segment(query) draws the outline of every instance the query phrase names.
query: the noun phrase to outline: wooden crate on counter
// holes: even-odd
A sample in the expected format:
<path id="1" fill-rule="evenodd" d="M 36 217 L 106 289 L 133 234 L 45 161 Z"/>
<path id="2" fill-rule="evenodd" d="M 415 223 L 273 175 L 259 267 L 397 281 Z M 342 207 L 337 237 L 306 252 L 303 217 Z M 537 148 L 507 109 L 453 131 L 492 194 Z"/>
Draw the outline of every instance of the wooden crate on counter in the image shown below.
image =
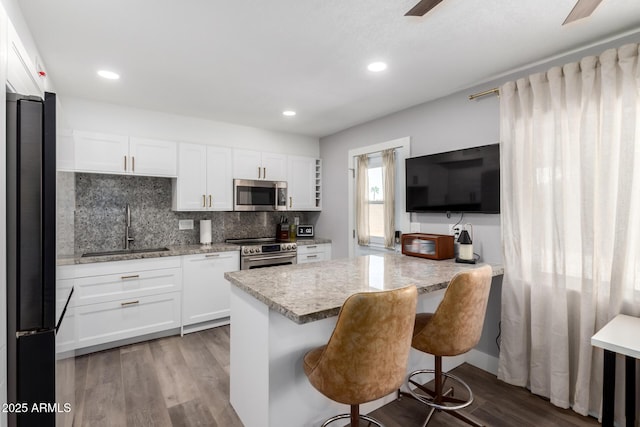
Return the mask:
<path id="1" fill-rule="evenodd" d="M 450 235 L 431 234 L 419 233 L 402 234 L 402 253 L 406 255 L 438 260 L 449 259 L 455 257 L 454 244 L 454 237 Z"/>

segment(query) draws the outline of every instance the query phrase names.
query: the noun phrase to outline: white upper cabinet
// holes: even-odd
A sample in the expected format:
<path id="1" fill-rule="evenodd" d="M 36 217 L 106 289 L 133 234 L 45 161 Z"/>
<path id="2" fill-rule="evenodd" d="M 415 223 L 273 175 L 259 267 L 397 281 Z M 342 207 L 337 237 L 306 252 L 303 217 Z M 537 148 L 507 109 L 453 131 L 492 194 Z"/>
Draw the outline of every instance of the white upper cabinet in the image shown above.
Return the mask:
<path id="1" fill-rule="evenodd" d="M 286 181 L 287 177 L 287 160 L 286 155 L 271 153 L 262 153 L 262 157 L 263 179 L 275 181 Z"/>
<path id="2" fill-rule="evenodd" d="M 233 178 L 240 179 L 286 181 L 287 177 L 286 166 L 287 166 L 286 155 L 248 150 L 233 149 Z"/>
<path id="3" fill-rule="evenodd" d="M 289 210 L 298 210 L 302 211 L 321 210 L 321 160 L 309 157 L 295 156 L 288 156 L 288 161 L 287 170 L 288 174 L 287 178 L 288 186 L 288 206 Z"/>
<path id="4" fill-rule="evenodd" d="M 73 145 L 74 159 L 74 171 L 86 172 L 137 175 L 167 177 L 175 177 L 177 173 L 177 166 L 176 162 L 177 146 L 176 142 L 132 137 L 121 135 L 107 134 L 79 131 L 74 131 Z"/>
<path id="5" fill-rule="evenodd" d="M 233 210 L 233 189 L 232 158 L 231 149 L 222 147 L 209 146 L 207 149 L 207 173 L 206 182 L 207 192 L 209 200 L 207 200 L 209 208 L 213 210 L 225 210 L 229 211 Z"/>
<path id="6" fill-rule="evenodd" d="M 231 169 L 231 148 L 209 146 L 198 144 L 180 143 L 178 153 L 178 177 L 173 183 L 173 209 L 180 211 L 200 211 L 223 210 L 231 211 L 233 207 L 232 178 Z"/>
<path id="7" fill-rule="evenodd" d="M 206 210 L 207 174 L 207 165 L 206 146 L 197 144 L 180 143 L 178 151 L 178 177 L 175 183 L 173 183 L 173 210 L 195 211 Z"/>
<path id="8" fill-rule="evenodd" d="M 233 149 L 233 179 L 262 179 L 262 170 L 261 153 L 257 151 Z"/>
<path id="9" fill-rule="evenodd" d="M 9 91 L 26 95 L 34 95 L 44 97 L 44 78 L 39 76 L 38 71 L 29 56 L 12 24 L 7 19 L 8 27 L 7 72 L 7 86 Z"/>
<path id="10" fill-rule="evenodd" d="M 288 156 L 288 191 L 289 199 L 288 204 L 289 210 L 311 210 L 316 208 L 315 187 L 316 159 L 314 158 L 294 156 Z"/>
<path id="11" fill-rule="evenodd" d="M 75 170 L 79 171 L 126 174 L 129 169 L 128 148 L 128 138 L 127 136 L 74 131 Z"/>
<path id="12" fill-rule="evenodd" d="M 162 176 L 174 177 L 177 176 L 177 164 L 176 160 L 177 152 L 177 146 L 176 142 L 159 140 L 130 137 L 129 142 L 129 154 L 131 158 L 131 163 L 130 168 L 131 172 L 137 175 Z"/>

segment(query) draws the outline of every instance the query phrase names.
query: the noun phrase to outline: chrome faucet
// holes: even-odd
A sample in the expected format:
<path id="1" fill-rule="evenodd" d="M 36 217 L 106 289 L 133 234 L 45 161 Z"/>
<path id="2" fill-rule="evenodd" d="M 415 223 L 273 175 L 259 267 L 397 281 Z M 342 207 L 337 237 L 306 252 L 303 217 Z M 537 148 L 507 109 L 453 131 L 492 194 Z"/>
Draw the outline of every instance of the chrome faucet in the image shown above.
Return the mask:
<path id="1" fill-rule="evenodd" d="M 134 241 L 134 237 L 130 237 L 131 219 L 131 212 L 129 204 L 127 204 L 126 207 L 126 219 L 125 236 L 124 249 L 129 251 L 131 243 Z"/>

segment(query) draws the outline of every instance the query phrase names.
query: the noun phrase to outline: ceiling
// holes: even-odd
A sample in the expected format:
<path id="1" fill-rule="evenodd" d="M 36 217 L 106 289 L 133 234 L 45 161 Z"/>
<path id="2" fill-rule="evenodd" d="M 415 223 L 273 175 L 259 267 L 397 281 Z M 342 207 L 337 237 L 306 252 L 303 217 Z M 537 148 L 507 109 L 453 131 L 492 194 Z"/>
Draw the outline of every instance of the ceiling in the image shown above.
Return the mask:
<path id="1" fill-rule="evenodd" d="M 58 94 L 65 95 L 312 136 L 325 136 L 352 126 L 477 84 L 501 73 L 633 29 L 640 28 L 640 0 L 604 0 L 590 18 L 561 26 L 576 0 L 446 0 L 422 18 L 403 16 L 418 0 L 88 0 L 23 0 L 19 3 Z M 108 81 L 96 76 L 97 69 L 109 69 L 121 74 L 119 81 Z M 369 63 L 378 60 L 388 62 L 388 70 L 375 74 L 366 70 Z M 297 111 L 296 117 L 284 117 L 281 112 L 287 108 Z"/>

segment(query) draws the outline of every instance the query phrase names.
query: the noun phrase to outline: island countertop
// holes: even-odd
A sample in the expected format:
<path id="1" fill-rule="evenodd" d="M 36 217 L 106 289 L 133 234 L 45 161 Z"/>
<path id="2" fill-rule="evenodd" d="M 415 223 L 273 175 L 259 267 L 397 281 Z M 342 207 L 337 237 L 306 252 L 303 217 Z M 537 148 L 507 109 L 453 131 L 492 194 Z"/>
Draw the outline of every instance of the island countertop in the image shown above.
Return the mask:
<path id="1" fill-rule="evenodd" d="M 456 263 L 452 260 L 435 261 L 392 253 L 382 255 L 371 255 L 312 263 L 247 270 L 225 273 L 225 277 L 232 284 L 296 323 L 303 324 L 337 315 L 344 301 L 353 293 L 394 289 L 416 284 L 419 294 L 437 291 L 446 287 L 456 273 L 478 267 L 474 265 Z M 503 275 L 502 265 L 491 264 L 494 276 Z"/>

